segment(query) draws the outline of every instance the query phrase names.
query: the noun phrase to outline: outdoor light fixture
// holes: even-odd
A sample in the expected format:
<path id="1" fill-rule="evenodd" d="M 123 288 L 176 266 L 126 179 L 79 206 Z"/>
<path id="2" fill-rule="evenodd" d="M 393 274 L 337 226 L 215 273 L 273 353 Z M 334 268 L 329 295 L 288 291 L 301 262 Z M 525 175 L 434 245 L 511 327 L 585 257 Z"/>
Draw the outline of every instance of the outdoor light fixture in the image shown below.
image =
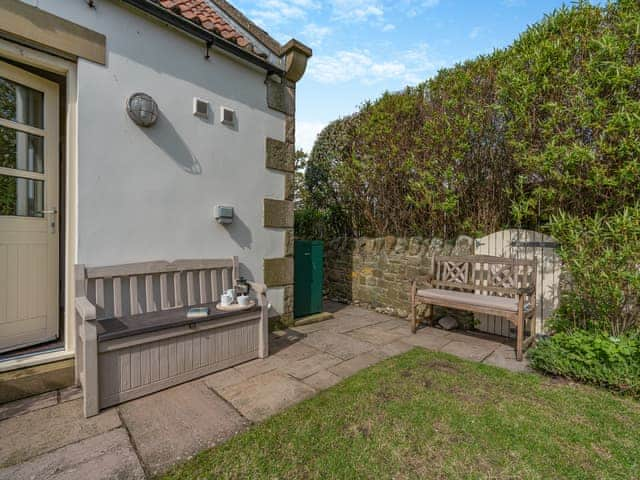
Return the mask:
<path id="1" fill-rule="evenodd" d="M 128 115 L 138 125 L 144 127 L 150 127 L 157 121 L 158 113 L 158 106 L 151 96 L 140 92 L 138 92 L 133 94 L 128 98 L 126 106 Z"/>

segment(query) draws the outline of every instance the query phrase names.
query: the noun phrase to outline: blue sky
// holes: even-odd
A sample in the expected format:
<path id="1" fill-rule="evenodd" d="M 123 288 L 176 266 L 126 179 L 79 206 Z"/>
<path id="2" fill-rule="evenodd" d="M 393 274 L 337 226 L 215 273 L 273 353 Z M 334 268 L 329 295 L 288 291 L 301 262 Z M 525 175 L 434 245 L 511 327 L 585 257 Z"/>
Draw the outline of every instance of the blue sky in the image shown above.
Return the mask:
<path id="1" fill-rule="evenodd" d="M 566 2 L 558 0 L 295 0 L 234 0 L 235 5 L 279 41 L 284 42 L 294 37 L 313 48 L 315 54 L 310 60 L 306 73 L 297 88 L 297 147 L 309 151 L 318 132 L 330 121 L 353 112 L 365 100 L 374 99 L 386 90 L 395 91 L 420 82 L 434 75 L 440 69 L 508 45 L 527 27 Z"/>

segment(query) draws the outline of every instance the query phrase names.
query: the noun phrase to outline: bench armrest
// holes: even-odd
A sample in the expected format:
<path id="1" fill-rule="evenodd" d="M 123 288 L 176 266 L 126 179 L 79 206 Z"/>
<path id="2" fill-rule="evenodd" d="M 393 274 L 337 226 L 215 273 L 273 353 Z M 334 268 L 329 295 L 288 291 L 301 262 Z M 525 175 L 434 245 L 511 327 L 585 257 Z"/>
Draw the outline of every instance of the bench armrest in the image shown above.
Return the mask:
<path id="1" fill-rule="evenodd" d="M 92 320 L 96 320 L 96 309 L 94 305 L 85 297 L 76 297 L 75 300 L 75 308 L 77 313 L 82 321 Z"/>

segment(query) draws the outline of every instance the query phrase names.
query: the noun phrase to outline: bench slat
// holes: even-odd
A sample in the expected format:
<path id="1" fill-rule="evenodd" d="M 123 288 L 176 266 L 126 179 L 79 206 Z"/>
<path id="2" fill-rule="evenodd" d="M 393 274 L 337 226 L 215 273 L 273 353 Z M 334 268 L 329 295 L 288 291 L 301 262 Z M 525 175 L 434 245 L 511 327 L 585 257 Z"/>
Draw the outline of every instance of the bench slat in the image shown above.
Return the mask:
<path id="1" fill-rule="evenodd" d="M 186 274 L 187 284 L 187 304 L 190 306 L 195 304 L 196 303 L 195 296 L 194 284 L 193 273 L 192 271 L 188 271 Z"/>
<path id="2" fill-rule="evenodd" d="M 141 312 L 138 306 L 138 276 L 130 276 L 129 279 L 129 285 L 130 307 L 130 311 L 132 315 L 137 314 Z"/>
<path id="3" fill-rule="evenodd" d="M 169 299 L 168 286 L 168 279 L 166 273 L 162 273 L 160 276 L 160 308 L 163 310 L 168 310 L 171 306 Z"/>
<path id="4" fill-rule="evenodd" d="M 113 314 L 117 317 L 122 316 L 122 305 L 121 282 L 121 277 L 117 277 L 112 279 L 113 285 Z"/>
<path id="5" fill-rule="evenodd" d="M 145 290 L 146 308 L 146 312 L 153 312 L 157 311 L 157 306 L 155 302 L 153 287 L 153 278 L 151 274 L 147 274 L 145 277 Z"/>
<path id="6" fill-rule="evenodd" d="M 212 297 L 212 301 L 216 302 L 220 300 L 221 293 L 220 292 L 220 287 L 218 275 L 218 271 L 216 270 L 211 270 L 210 275 L 211 275 Z"/>
<path id="7" fill-rule="evenodd" d="M 176 308 L 184 306 L 182 299 L 181 272 L 177 272 L 173 274 L 174 296 L 175 302 L 174 304 Z"/>
<path id="8" fill-rule="evenodd" d="M 206 284 L 206 271 L 202 269 L 199 273 L 199 288 L 200 296 L 199 300 L 201 304 L 204 304 L 208 302 Z"/>

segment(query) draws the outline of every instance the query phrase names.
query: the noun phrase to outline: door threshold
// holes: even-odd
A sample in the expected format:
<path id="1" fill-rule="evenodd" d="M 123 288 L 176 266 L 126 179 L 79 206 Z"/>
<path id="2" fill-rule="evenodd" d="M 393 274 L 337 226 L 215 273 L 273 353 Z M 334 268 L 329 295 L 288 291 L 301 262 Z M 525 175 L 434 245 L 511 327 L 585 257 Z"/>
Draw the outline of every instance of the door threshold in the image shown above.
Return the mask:
<path id="1" fill-rule="evenodd" d="M 54 347 L 50 349 L 16 355 L 0 359 L 0 372 L 3 372 L 45 364 L 67 359 L 74 358 L 75 354 L 67 351 L 62 347 Z"/>

